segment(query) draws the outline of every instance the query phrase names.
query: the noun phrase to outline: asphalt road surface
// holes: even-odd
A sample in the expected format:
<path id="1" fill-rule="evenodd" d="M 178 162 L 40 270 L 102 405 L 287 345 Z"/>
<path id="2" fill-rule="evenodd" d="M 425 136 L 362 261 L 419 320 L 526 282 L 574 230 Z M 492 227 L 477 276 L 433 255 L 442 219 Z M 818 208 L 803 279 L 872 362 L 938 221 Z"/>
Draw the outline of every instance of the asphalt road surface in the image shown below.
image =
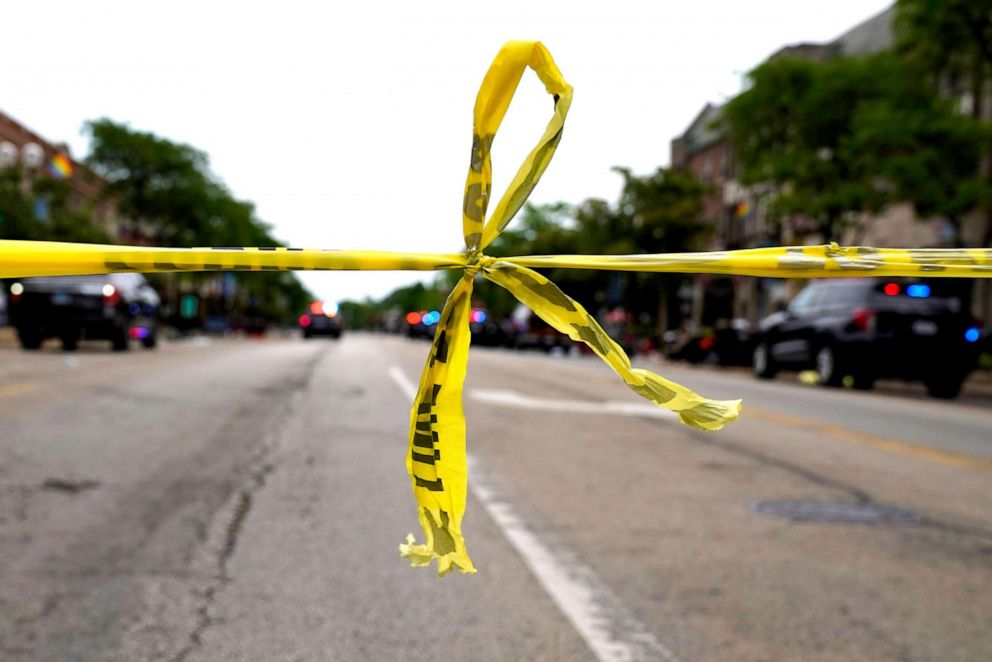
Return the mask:
<path id="1" fill-rule="evenodd" d="M 909 389 L 868 393 L 754 381 L 745 373 L 648 365 L 708 395 L 745 398 L 743 418 L 720 433 L 696 433 L 638 399 L 596 360 L 473 348 L 466 393 L 472 485 L 464 527 L 478 575 L 437 578 L 433 570 L 411 569 L 396 551 L 408 531 L 420 534 L 404 462 L 410 394 L 429 349 L 425 342 L 350 333 L 340 341 L 286 339 L 168 343 L 155 351 L 112 354 L 99 345 L 76 352 L 0 350 L 0 659 L 7 661 L 455 660 L 989 660 L 992 639 L 992 400 L 975 397 L 952 403 L 928 400 Z"/>

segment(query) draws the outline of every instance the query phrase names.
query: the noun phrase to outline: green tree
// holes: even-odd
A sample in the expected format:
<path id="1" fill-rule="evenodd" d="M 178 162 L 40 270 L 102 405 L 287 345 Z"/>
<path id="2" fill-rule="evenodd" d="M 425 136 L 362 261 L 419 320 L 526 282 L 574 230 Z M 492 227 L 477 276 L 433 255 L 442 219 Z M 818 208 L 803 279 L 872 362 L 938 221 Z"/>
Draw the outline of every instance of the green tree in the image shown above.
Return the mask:
<path id="1" fill-rule="evenodd" d="M 992 130 L 992 113 L 987 105 L 992 101 L 992 0 L 897 0 L 896 32 L 899 49 L 918 64 L 927 74 L 932 88 L 950 96 L 970 99 L 970 114 L 973 119 L 984 124 L 987 132 Z M 988 143 L 984 155 L 984 185 L 976 192 L 985 211 L 985 226 L 980 243 L 983 247 L 992 245 L 992 158 L 992 143 Z"/>
<path id="2" fill-rule="evenodd" d="M 35 240 L 40 239 L 41 227 L 34 218 L 31 198 L 25 193 L 21 171 L 17 168 L 0 169 L 0 239 Z"/>
<path id="3" fill-rule="evenodd" d="M 687 251 L 697 249 L 706 233 L 706 226 L 700 219 L 705 188 L 692 174 L 660 168 L 647 176 L 636 176 L 627 168 L 614 168 L 624 181 L 619 201 L 615 205 L 600 199 L 588 199 L 576 206 L 562 202 L 540 205 L 526 204 L 517 220 L 494 241 L 487 253 L 495 257 L 504 256 L 572 254 L 615 254 Z M 599 270 L 552 269 L 548 275 L 560 288 L 595 314 L 607 306 L 621 305 L 631 313 L 640 331 L 665 332 L 669 318 L 668 296 L 680 283 L 683 277 L 652 274 L 609 273 Z M 439 275 L 433 285 L 418 283 L 395 290 L 379 302 L 348 303 L 348 308 L 365 320 L 392 310 L 402 312 L 438 308 L 461 271 L 453 270 Z M 503 288 L 484 284 L 473 291 L 474 302 L 482 304 L 496 317 L 508 316 L 519 303 Z"/>
<path id="4" fill-rule="evenodd" d="M 492 255 L 561 254 L 621 254 L 689 251 L 699 248 L 708 228 L 700 219 L 705 186 L 691 174 L 661 168 L 645 176 L 634 175 L 628 168 L 613 169 L 624 179 L 619 199 L 615 204 L 599 199 L 588 199 L 575 206 L 564 203 L 525 206 L 518 222 L 494 243 Z M 669 307 L 670 295 L 681 285 L 682 277 L 651 274 L 612 273 L 598 270 L 560 270 L 551 270 L 548 276 L 564 290 L 594 313 L 602 309 L 622 304 L 642 330 L 661 333 L 667 330 L 671 317 Z M 506 314 L 516 303 L 502 288 L 486 288 L 484 296 L 489 308 L 497 314 Z"/>
<path id="5" fill-rule="evenodd" d="M 690 172 L 659 168 L 650 175 L 638 177 L 625 168 L 614 168 L 625 179 L 616 212 L 616 235 L 611 243 L 603 236 L 607 253 L 653 253 L 690 251 L 699 249 L 710 230 L 710 226 L 702 221 L 703 200 L 708 188 Z M 640 332 L 652 331 L 659 336 L 672 326 L 677 300 L 674 295 L 686 278 L 678 275 L 631 273 L 612 275 L 621 276 L 624 292 L 624 305 L 633 316 Z M 607 232 L 614 232 L 614 227 L 607 227 Z"/>
<path id="6" fill-rule="evenodd" d="M 155 228 L 156 240 L 165 245 L 189 246 L 282 246 L 272 235 L 270 226 L 259 219 L 251 202 L 236 199 L 216 178 L 210 170 L 207 155 L 191 146 L 173 142 L 150 133 L 137 131 L 107 118 L 88 122 L 86 127 L 91 137 L 91 152 L 86 161 L 108 182 L 105 194 L 115 200 L 123 214 L 141 220 Z M 241 293 L 233 300 L 225 303 L 231 316 L 259 316 L 288 322 L 305 309 L 312 296 L 292 273 L 263 272 L 230 276 L 236 278 Z M 215 276 L 210 274 L 181 274 L 181 284 L 193 286 Z M 169 290 L 176 296 L 180 284 L 173 279 Z"/>
<path id="7" fill-rule="evenodd" d="M 151 133 L 132 130 L 126 125 L 105 118 L 88 122 L 85 127 L 91 138 L 91 150 L 86 162 L 108 182 L 106 193 L 116 201 L 122 213 L 155 226 L 158 241 L 167 245 L 199 245 L 218 228 L 211 224 L 211 214 L 218 201 L 228 197 L 222 187 L 212 179 L 208 169 L 208 158 L 204 153 L 188 145 L 172 142 Z"/>
<path id="8" fill-rule="evenodd" d="M 94 224 L 91 209 L 70 203 L 71 188 L 67 182 L 43 175 L 33 180 L 27 179 L 19 168 L 0 169 L 0 238 L 43 241 L 59 241 L 89 243 L 107 243 L 110 239 L 108 235 Z M 43 200 L 46 210 L 44 218 L 36 218 L 35 205 L 38 200 Z"/>
<path id="9" fill-rule="evenodd" d="M 571 253 L 579 252 L 576 241 L 574 209 L 564 202 L 536 205 L 528 202 L 514 221 L 493 243 L 486 252 L 493 256 L 510 256 Z M 475 288 L 472 296 L 492 314 L 498 316 L 509 315 L 519 302 L 504 288 L 488 285 Z M 574 282 L 575 273 L 556 270 L 549 275 L 565 288 Z"/>
<path id="10" fill-rule="evenodd" d="M 845 222 L 861 212 L 877 212 L 890 203 L 901 201 L 913 202 L 921 214 L 941 214 L 959 228 L 962 215 L 983 199 L 983 185 L 976 175 L 981 151 L 987 136 L 978 123 L 955 112 L 951 102 L 920 83 L 921 72 L 915 64 L 890 52 L 859 58 L 836 58 L 823 62 L 786 58 L 767 61 L 749 74 L 750 88 L 726 104 L 723 118 L 736 151 L 743 184 L 772 184 L 777 189 L 771 212 L 778 217 L 803 216 L 816 220 L 826 239 L 834 239 Z"/>

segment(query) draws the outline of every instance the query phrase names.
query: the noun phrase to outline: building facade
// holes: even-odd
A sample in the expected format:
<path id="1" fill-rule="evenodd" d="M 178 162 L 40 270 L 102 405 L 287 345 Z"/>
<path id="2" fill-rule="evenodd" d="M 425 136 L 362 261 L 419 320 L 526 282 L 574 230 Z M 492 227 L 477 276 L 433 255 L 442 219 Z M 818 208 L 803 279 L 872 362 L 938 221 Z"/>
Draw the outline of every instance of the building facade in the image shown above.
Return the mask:
<path id="1" fill-rule="evenodd" d="M 94 225 L 113 238 L 125 243 L 147 243 L 140 240 L 141 235 L 136 224 L 121 216 L 114 202 L 103 195 L 105 181 L 84 164 L 72 158 L 67 145 L 49 141 L 5 113 L 0 112 L 0 168 L 18 168 L 22 178 L 22 185 L 26 193 L 33 194 L 34 184 L 44 178 L 54 178 L 64 182 L 69 190 L 67 203 L 70 209 L 86 211 Z M 47 219 L 47 206 L 43 195 L 34 198 L 34 217 L 37 222 L 44 223 Z"/>

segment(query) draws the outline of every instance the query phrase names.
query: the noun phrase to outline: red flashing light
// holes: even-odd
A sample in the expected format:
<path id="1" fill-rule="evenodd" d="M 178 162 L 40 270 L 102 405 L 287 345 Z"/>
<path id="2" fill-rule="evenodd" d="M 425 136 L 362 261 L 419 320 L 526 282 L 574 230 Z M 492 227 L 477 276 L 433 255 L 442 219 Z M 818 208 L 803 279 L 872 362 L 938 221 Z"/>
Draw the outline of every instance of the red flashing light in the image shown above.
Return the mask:
<path id="1" fill-rule="evenodd" d="M 875 311 L 865 308 L 860 308 L 852 311 L 852 321 L 859 330 L 867 332 L 874 329 L 875 317 Z"/>
<path id="2" fill-rule="evenodd" d="M 313 301 L 310 306 L 310 312 L 315 315 L 323 315 L 323 303 L 320 301 Z"/>
<path id="3" fill-rule="evenodd" d="M 884 293 L 889 296 L 896 296 L 900 294 L 901 289 L 899 284 L 895 283 L 887 283 L 883 289 Z"/>
<path id="4" fill-rule="evenodd" d="M 309 327 L 311 323 L 311 319 L 309 315 L 305 314 L 299 318 L 299 323 L 300 327 L 305 328 Z"/>
<path id="5" fill-rule="evenodd" d="M 421 322 L 423 316 L 418 312 L 408 312 L 405 318 L 407 323 L 411 325 L 415 325 Z"/>

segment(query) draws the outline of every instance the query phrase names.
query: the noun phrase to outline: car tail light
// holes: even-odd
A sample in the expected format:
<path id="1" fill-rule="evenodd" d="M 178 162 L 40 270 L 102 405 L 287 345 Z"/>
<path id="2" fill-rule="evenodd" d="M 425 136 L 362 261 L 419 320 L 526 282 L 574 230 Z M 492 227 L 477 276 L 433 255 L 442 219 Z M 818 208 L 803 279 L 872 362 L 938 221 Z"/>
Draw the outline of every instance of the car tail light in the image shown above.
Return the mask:
<path id="1" fill-rule="evenodd" d="M 876 319 L 874 310 L 866 308 L 857 308 L 852 313 L 852 323 L 860 330 L 866 332 L 873 331 L 875 328 L 875 323 Z"/>
<path id="2" fill-rule="evenodd" d="M 120 294 L 114 286 L 108 283 L 103 286 L 102 291 L 104 303 L 105 306 L 115 306 L 120 302 L 121 298 Z"/>
<path id="3" fill-rule="evenodd" d="M 305 314 L 299 318 L 299 325 L 303 328 L 309 327 L 311 323 L 311 319 L 309 315 Z"/>

